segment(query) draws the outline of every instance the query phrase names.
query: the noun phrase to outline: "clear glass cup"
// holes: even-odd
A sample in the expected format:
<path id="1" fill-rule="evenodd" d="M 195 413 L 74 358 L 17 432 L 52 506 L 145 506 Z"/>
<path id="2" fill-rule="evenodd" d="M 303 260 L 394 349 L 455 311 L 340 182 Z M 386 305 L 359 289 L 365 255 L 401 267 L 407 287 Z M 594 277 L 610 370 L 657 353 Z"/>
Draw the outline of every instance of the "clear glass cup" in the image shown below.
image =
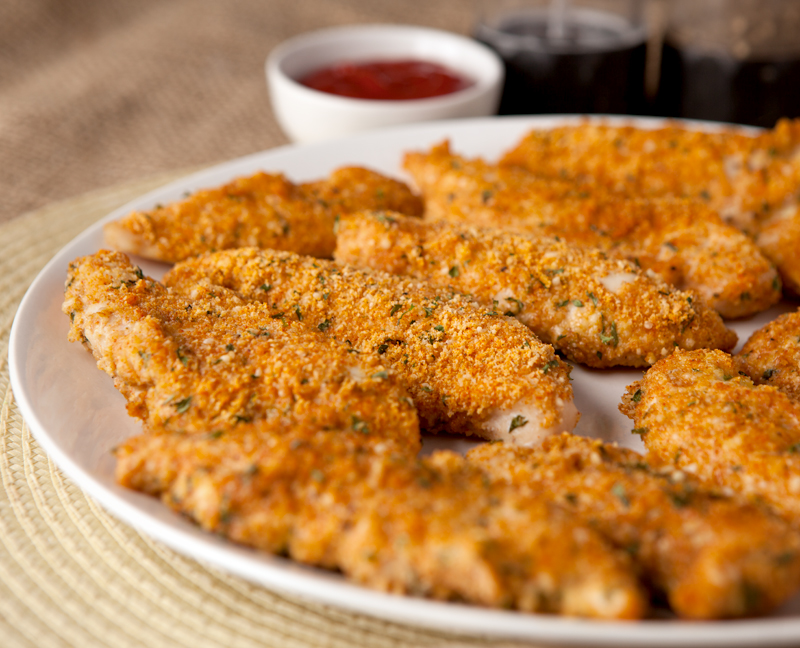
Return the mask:
<path id="1" fill-rule="evenodd" d="M 800 0 L 671 0 L 667 5 L 667 17 L 658 102 L 661 113 L 670 116 L 713 120 L 772 127 L 779 117 L 800 117 Z"/>
<path id="2" fill-rule="evenodd" d="M 641 114 L 646 109 L 645 84 L 648 33 L 641 0 L 480 0 L 478 4 L 474 37 L 497 51 L 506 64 L 506 81 L 499 112 L 505 114 L 587 113 Z"/>

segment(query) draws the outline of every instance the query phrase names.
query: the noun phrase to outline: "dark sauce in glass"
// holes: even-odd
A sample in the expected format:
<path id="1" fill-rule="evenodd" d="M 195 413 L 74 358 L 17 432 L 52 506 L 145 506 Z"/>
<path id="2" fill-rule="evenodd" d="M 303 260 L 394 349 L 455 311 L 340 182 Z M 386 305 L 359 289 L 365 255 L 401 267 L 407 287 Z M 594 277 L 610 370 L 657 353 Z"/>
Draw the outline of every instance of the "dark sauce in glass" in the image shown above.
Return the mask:
<path id="1" fill-rule="evenodd" d="M 646 39 L 644 30 L 634 29 L 624 20 L 598 11 L 574 11 L 567 23 L 564 34 L 558 40 L 548 35 L 548 16 L 541 12 L 520 12 L 500 17 L 493 25 L 478 25 L 474 37 L 498 52 L 505 64 L 506 80 L 499 110 L 500 114 L 589 113 L 639 114 L 645 111 L 645 89 Z"/>
<path id="2" fill-rule="evenodd" d="M 769 60 L 747 59 L 742 60 L 720 54 L 704 52 L 690 47 L 677 47 L 667 41 L 663 49 L 660 84 L 657 101 L 659 115 L 730 122 L 772 128 L 780 117 L 800 117 L 800 57 Z"/>

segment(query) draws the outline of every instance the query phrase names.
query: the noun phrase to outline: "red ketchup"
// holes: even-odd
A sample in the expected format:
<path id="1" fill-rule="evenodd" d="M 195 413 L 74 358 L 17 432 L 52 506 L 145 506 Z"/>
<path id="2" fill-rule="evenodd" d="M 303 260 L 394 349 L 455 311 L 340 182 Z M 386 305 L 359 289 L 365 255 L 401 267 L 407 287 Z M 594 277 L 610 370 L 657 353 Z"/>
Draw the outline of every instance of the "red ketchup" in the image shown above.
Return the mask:
<path id="1" fill-rule="evenodd" d="M 299 79 L 299 83 L 313 89 L 332 94 L 354 98 L 376 100 L 408 100 L 435 97 L 452 93 L 471 86 L 473 82 L 436 63 L 407 59 L 409 60 L 375 61 L 360 63 L 344 62 L 315 71 Z"/>

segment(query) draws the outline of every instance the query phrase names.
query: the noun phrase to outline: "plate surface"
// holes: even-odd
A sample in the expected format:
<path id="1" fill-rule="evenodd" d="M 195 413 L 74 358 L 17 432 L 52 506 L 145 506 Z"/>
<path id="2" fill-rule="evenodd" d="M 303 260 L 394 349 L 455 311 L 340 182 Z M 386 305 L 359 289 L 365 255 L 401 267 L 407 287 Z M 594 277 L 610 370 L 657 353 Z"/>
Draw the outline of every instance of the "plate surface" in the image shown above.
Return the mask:
<path id="1" fill-rule="evenodd" d="M 114 515 L 178 551 L 268 587 L 383 618 L 443 630 L 494 637 L 586 646 L 722 646 L 795 645 L 800 641 L 800 595 L 770 617 L 739 621 L 696 623 L 668 620 L 633 622 L 599 622 L 501 611 L 379 593 L 350 583 L 338 575 L 237 546 L 203 532 L 150 497 L 116 486 L 110 449 L 141 429 L 137 421 L 127 416 L 122 396 L 115 390 L 109 377 L 97 369 L 93 358 L 81 346 L 67 342 L 68 320 L 60 311 L 68 262 L 102 248 L 102 224 L 129 212 L 180 199 L 185 192 L 216 186 L 259 170 L 284 173 L 294 181 L 318 180 L 340 166 L 356 164 L 407 180 L 400 167 L 403 151 L 425 149 L 448 138 L 457 153 L 495 160 L 530 128 L 548 128 L 573 119 L 562 117 L 512 117 L 439 122 L 381 131 L 317 145 L 284 147 L 238 159 L 179 180 L 142 197 L 117 210 L 79 235 L 54 257 L 29 288 L 15 319 L 10 338 L 9 365 L 14 395 L 27 422 L 41 446 L 65 473 Z M 575 403 L 583 415 L 575 433 L 616 441 L 625 446 L 642 449 L 640 438 L 630 433 L 632 422 L 616 410 L 625 386 L 642 376 L 638 370 L 590 370 L 578 367 L 573 370 Z M 784 303 L 751 319 L 732 324 L 742 341 L 766 322 L 796 306 Z M 160 278 L 168 266 L 135 258 L 146 274 Z M 660 120 L 639 120 L 642 126 L 659 126 Z M 436 440 L 436 446 L 464 443 Z"/>

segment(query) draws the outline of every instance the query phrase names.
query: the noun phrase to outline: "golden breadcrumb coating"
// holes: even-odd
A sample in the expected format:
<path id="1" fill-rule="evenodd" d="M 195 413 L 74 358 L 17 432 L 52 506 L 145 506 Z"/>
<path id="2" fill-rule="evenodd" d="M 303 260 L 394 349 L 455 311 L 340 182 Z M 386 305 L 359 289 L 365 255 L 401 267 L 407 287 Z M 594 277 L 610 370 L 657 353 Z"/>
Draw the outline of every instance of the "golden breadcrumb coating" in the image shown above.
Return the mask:
<path id="1" fill-rule="evenodd" d="M 105 226 L 104 233 L 107 245 L 117 250 L 171 263 L 210 251 L 250 246 L 287 250 L 319 257 L 331 257 L 335 244 L 333 228 L 338 215 L 359 209 L 390 209 L 411 215 L 420 215 L 422 203 L 405 184 L 364 168 L 346 167 L 335 171 L 325 180 L 296 185 L 282 175 L 259 172 L 252 176 L 237 179 L 219 188 L 203 190 L 180 201 L 143 212 L 134 212 Z"/>
<path id="2" fill-rule="evenodd" d="M 336 215 L 367 209 L 391 209 L 410 216 L 421 216 L 423 209 L 422 199 L 413 193 L 406 184 L 374 171 L 362 167 L 350 166 L 337 168 L 326 179 L 300 184 L 299 188 L 308 199 L 316 201 Z"/>
<path id="3" fill-rule="evenodd" d="M 524 325 L 494 309 L 483 307 L 467 297 L 413 280 L 378 272 L 358 270 L 326 261 L 270 250 L 240 249 L 203 256 L 175 266 L 163 279 L 173 289 L 187 290 L 201 280 L 232 289 L 246 299 L 260 301 L 274 317 L 301 322 L 322 331 L 362 354 L 376 354 L 397 373 L 413 398 L 424 427 L 531 444 L 550 433 L 571 430 L 577 421 L 569 378 L 570 367 L 556 356 L 552 347 L 539 341 Z"/>
<path id="4" fill-rule="evenodd" d="M 119 481 L 124 485 L 161 496 L 166 505 L 190 517 L 207 530 L 266 551 L 286 554 L 298 561 L 338 569 L 352 579 L 381 590 L 522 610 L 604 618 L 641 618 L 648 605 L 627 555 L 612 549 L 599 534 L 555 505 L 518 498 L 515 489 L 493 481 L 458 455 L 442 452 L 421 460 L 393 442 L 349 430 L 318 431 L 295 426 L 283 431 L 250 424 L 219 436 L 170 434 L 138 436 L 117 449 Z"/>
<path id="5" fill-rule="evenodd" d="M 772 385 L 800 402 L 800 310 L 782 315 L 752 334 L 736 357 L 740 360 L 741 369 L 757 384 Z"/>
<path id="6" fill-rule="evenodd" d="M 659 460 L 697 475 L 700 479 L 765 501 L 796 524 L 800 524 L 800 403 L 774 387 L 755 384 L 740 368 L 739 361 L 724 352 L 713 350 L 697 350 L 691 352 L 677 351 L 648 370 L 643 379 L 629 386 L 620 410 L 634 420 L 635 432 L 641 435 L 650 454 Z"/>
<path id="7" fill-rule="evenodd" d="M 361 212 L 343 217 L 338 224 L 335 257 L 338 262 L 409 276 L 475 296 L 478 300 L 520 320 L 540 338 L 573 360 L 595 367 L 648 366 L 677 348 L 711 347 L 732 350 L 738 336 L 726 328 L 717 313 L 707 307 L 695 293 L 679 291 L 627 261 L 607 258 L 603 252 L 569 245 L 564 242 L 494 229 L 442 222 L 430 223 L 391 212 Z"/>
<path id="8" fill-rule="evenodd" d="M 71 320 L 70 339 L 85 343 L 131 403 L 130 412 L 144 419 L 147 433 L 129 440 L 116 449 L 119 483 L 161 497 L 167 505 L 231 540 L 321 566 L 341 569 L 356 580 L 381 589 L 532 611 L 610 618 L 640 618 L 648 605 L 628 558 L 558 507 L 544 502 L 534 507 L 518 502 L 513 489 L 493 483 L 461 457 L 444 453 L 422 461 L 415 458 L 421 444 L 413 405 L 375 355 L 349 353 L 349 349 L 307 326 L 270 313 L 264 303 L 247 302 L 226 288 L 199 283 L 181 295 L 144 276 L 123 254 L 103 251 L 71 263 L 64 307 Z"/>
<path id="9" fill-rule="evenodd" d="M 548 439 L 539 449 L 517 448 L 504 444 L 485 444 L 469 452 L 468 459 L 535 502 L 546 492 L 618 546 L 627 550 L 641 569 L 643 576 L 664 592 L 673 610 L 682 617 L 700 619 L 744 616 L 767 612 L 789 599 L 800 587 L 800 534 L 763 506 L 711 491 L 687 473 L 668 467 L 652 467 L 640 453 L 595 440 L 565 434 Z"/>
<path id="10" fill-rule="evenodd" d="M 529 131 L 517 145 L 503 156 L 500 164 L 527 167 L 542 176 L 567 178 L 604 184 L 617 191 L 646 196 L 672 195 L 703 200 L 716 211 L 725 210 L 724 200 L 734 195 L 733 173 L 726 172 L 726 155 L 748 155 L 757 148 L 757 140 L 743 130 L 730 129 L 724 132 L 706 132 L 691 130 L 674 123 L 657 129 L 644 129 L 631 125 L 614 126 L 600 121 L 587 121 L 577 125 Z M 732 166 L 735 160 L 729 160 L 727 166 Z"/>
<path id="11" fill-rule="evenodd" d="M 466 222 L 472 225 L 513 228 L 540 236 L 556 237 L 577 245 L 598 248 L 613 257 L 626 259 L 655 272 L 677 288 L 695 290 L 714 309 L 729 318 L 742 317 L 764 310 L 781 299 L 781 285 L 775 269 L 750 239 L 735 228 L 722 222 L 716 213 L 698 202 L 675 198 L 639 198 L 630 193 L 615 192 L 600 185 L 582 185 L 567 180 L 537 177 L 524 168 L 492 165 L 480 159 L 467 159 L 451 153 L 446 142 L 432 148 L 428 153 L 407 153 L 404 163 L 424 196 L 426 219 Z"/>
<path id="12" fill-rule="evenodd" d="M 630 126 L 612 126 L 598 122 L 531 132 L 501 160 L 501 164 L 523 166 L 539 175 L 601 184 L 629 195 L 651 196 L 668 195 L 698 199 L 720 214 L 723 219 L 755 237 L 760 248 L 778 266 L 786 286 L 796 293 L 800 290 L 800 271 L 793 256 L 800 247 L 800 120 L 779 120 L 774 130 L 756 134 L 734 129 L 711 133 L 692 131 L 676 124 L 650 131 Z"/>
<path id="13" fill-rule="evenodd" d="M 71 263 L 63 309 L 71 318 L 70 340 L 83 342 L 128 401 L 128 413 L 142 419 L 149 429 L 182 432 L 219 433 L 246 422 L 270 419 L 289 425 L 298 422 L 322 426 L 350 427 L 367 435 L 372 429 L 391 429 L 394 436 L 416 449 L 420 445 L 418 420 L 412 403 L 392 371 L 375 356 L 358 357 L 346 347 L 307 327 L 284 319 L 275 319 L 265 304 L 245 301 L 223 287 L 197 284 L 185 295 L 177 294 L 142 274 L 123 253 L 102 251 Z"/>
<path id="14" fill-rule="evenodd" d="M 591 125 L 531 133 L 497 165 L 452 155 L 447 142 L 403 161 L 424 194 L 427 222 L 404 217 L 422 214 L 422 202 L 405 184 L 360 167 L 345 167 L 318 181 L 295 185 L 282 175 L 257 174 L 105 225 L 108 245 L 156 260 L 179 263 L 161 283 L 145 276 L 124 254 L 102 251 L 71 263 L 63 309 L 71 318 L 70 340 L 83 342 L 126 398 L 130 414 L 143 420 L 145 432 L 116 448 L 118 482 L 155 496 L 205 529 L 238 543 L 329 569 L 380 590 L 524 611 L 610 619 L 637 619 L 648 612 L 644 584 L 663 594 L 679 617 L 701 619 L 737 617 L 770 612 L 800 588 L 800 312 L 782 317 L 754 334 L 736 358 L 705 347 L 731 350 L 736 339 L 706 303 L 726 317 L 743 317 L 764 310 L 780 298 L 781 282 L 800 295 L 800 121 L 783 120 L 772 132 L 692 133 L 673 126 L 659 131 Z M 596 367 L 656 365 L 628 389 L 620 409 L 633 419 L 650 455 L 570 435 L 577 419 L 566 365 L 548 342 L 574 360 Z M 482 445 L 466 456 L 440 451 L 420 459 L 420 420 L 425 428 L 510 441 Z"/>
<path id="15" fill-rule="evenodd" d="M 800 264 L 797 259 L 798 251 L 800 247 L 800 197 L 798 203 L 788 205 L 780 209 L 775 210 L 760 220 L 758 232 L 755 237 L 755 242 L 769 259 L 773 261 L 780 271 L 784 284 L 795 295 L 800 295 Z M 795 187 L 800 187 L 800 172 Z M 796 165 L 800 167 L 800 160 Z"/>

